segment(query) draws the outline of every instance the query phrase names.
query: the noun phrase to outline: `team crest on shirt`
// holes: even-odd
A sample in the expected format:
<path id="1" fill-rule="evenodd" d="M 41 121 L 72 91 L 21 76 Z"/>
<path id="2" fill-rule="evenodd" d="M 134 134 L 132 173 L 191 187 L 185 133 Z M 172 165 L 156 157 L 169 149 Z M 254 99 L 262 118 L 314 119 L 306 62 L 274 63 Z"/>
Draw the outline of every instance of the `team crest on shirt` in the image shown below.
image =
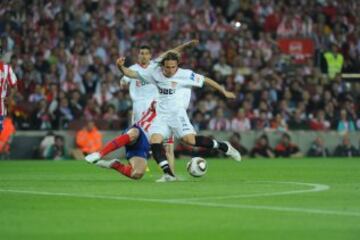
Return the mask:
<path id="1" fill-rule="evenodd" d="M 195 80 L 197 83 L 201 81 L 201 77 L 198 75 L 196 75 Z"/>
<path id="2" fill-rule="evenodd" d="M 171 82 L 171 86 L 172 88 L 176 88 L 177 84 L 176 82 Z"/>
<path id="3" fill-rule="evenodd" d="M 137 79 L 136 82 L 136 87 L 140 87 L 146 85 L 146 82 L 142 80 Z"/>

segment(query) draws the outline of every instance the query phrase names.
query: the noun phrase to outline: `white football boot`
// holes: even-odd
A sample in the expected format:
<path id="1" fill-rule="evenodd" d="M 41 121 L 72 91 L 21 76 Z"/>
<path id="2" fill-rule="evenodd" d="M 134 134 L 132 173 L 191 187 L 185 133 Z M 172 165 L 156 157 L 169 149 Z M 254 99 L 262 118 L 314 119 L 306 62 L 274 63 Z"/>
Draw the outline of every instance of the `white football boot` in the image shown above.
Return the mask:
<path id="1" fill-rule="evenodd" d="M 177 178 L 168 174 L 164 174 L 162 177 L 155 181 L 159 183 L 168 182 L 172 182 L 177 180 Z"/>
<path id="2" fill-rule="evenodd" d="M 235 161 L 236 161 L 240 162 L 241 160 L 241 156 L 240 152 L 235 149 L 228 141 L 224 141 L 224 142 L 228 147 L 228 151 L 225 153 L 227 157 L 228 156 L 232 157 Z"/>
<path id="3" fill-rule="evenodd" d="M 87 162 L 93 164 L 100 160 L 101 157 L 99 152 L 95 152 L 93 153 L 92 153 L 86 156 L 85 159 Z"/>

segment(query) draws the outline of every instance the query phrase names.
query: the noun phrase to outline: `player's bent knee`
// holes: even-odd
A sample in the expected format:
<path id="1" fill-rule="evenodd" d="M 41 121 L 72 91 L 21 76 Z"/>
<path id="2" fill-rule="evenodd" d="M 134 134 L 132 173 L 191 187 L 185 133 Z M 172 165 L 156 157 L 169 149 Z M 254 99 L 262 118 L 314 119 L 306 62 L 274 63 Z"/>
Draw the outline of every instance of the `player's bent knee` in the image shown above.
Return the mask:
<path id="1" fill-rule="evenodd" d="M 196 141 L 195 143 L 195 135 L 191 134 L 189 135 L 187 135 L 183 137 L 182 138 L 181 140 L 185 143 L 191 145 L 195 145 Z"/>
<path id="2" fill-rule="evenodd" d="M 159 134 L 153 134 L 152 136 L 151 134 L 150 143 L 153 144 L 162 143 L 163 141 L 163 136 Z"/>

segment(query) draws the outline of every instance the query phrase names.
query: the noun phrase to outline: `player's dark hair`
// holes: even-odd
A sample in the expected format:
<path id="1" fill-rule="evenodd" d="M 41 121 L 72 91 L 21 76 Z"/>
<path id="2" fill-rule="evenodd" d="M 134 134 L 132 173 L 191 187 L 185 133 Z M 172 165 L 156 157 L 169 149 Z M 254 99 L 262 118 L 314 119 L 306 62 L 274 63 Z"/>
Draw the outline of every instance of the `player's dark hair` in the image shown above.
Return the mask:
<path id="1" fill-rule="evenodd" d="M 161 66 L 164 66 L 165 62 L 170 60 L 174 60 L 178 62 L 179 64 L 179 55 L 177 53 L 173 52 L 168 52 L 162 59 L 160 63 Z"/>
<path id="2" fill-rule="evenodd" d="M 144 49 L 149 51 L 150 53 L 151 51 L 151 47 L 148 45 L 141 45 L 139 48 L 139 50 L 144 50 Z"/>

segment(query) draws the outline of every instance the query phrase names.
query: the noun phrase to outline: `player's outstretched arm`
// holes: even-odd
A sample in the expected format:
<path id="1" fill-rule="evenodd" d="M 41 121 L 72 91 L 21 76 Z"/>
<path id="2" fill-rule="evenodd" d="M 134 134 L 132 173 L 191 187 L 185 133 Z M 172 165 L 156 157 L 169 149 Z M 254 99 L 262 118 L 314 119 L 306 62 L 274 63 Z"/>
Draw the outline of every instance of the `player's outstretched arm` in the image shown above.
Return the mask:
<path id="1" fill-rule="evenodd" d="M 139 77 L 138 73 L 137 72 L 130 69 L 124 66 L 125 61 L 125 57 L 121 57 L 117 59 L 116 64 L 118 68 L 126 77 L 134 79 L 138 79 Z"/>
<path id="2" fill-rule="evenodd" d="M 181 53 L 185 48 L 189 47 L 193 47 L 199 44 L 199 41 L 196 39 L 189 41 L 182 44 L 161 54 L 159 55 L 158 59 L 162 59 L 167 53 L 172 52 L 176 52 L 177 54 L 181 54 Z"/>
<path id="3" fill-rule="evenodd" d="M 223 87 L 213 80 L 207 77 L 205 77 L 205 84 L 208 85 L 222 93 L 226 98 L 233 99 L 235 98 L 235 94 L 232 92 L 225 90 L 224 87 Z"/>

